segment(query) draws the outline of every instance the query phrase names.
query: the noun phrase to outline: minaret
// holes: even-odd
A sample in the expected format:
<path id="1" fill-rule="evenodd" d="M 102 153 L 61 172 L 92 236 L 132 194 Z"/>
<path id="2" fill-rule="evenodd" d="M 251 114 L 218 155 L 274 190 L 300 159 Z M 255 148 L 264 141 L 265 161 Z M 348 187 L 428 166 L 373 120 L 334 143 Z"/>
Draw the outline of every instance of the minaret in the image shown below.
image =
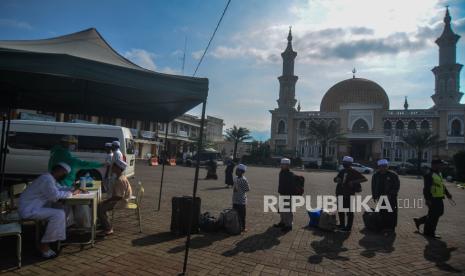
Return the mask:
<path id="1" fill-rule="evenodd" d="M 453 106 L 459 104 L 463 93 L 460 92 L 460 72 L 463 65 L 456 63 L 456 45 L 461 36 L 454 33 L 451 27 L 451 18 L 448 7 L 447 7 L 444 19 L 444 28 L 440 37 L 436 39 L 436 43 L 439 47 L 439 65 L 433 68 L 432 71 L 435 76 L 435 92 L 432 98 L 435 104 L 435 107 L 440 107 Z"/>
<path id="2" fill-rule="evenodd" d="M 287 38 L 288 42 L 285 51 L 281 54 L 283 61 L 283 71 L 282 76 L 278 77 L 280 84 L 279 99 L 277 100 L 279 109 L 295 109 L 296 102 L 295 95 L 295 85 L 297 81 L 298 77 L 294 75 L 294 61 L 297 54 L 292 47 L 292 37 L 291 26 L 289 29 L 289 33 Z"/>
<path id="3" fill-rule="evenodd" d="M 409 105 L 407 100 L 407 96 L 405 96 L 404 105 L 404 110 L 408 110 Z"/>

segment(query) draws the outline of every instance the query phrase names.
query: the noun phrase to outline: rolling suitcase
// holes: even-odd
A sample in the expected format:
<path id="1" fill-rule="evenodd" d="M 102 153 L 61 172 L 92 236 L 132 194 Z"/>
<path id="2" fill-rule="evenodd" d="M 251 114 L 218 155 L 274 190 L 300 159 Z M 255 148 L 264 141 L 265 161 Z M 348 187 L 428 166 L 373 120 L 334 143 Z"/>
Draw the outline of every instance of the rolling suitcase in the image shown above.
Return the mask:
<path id="1" fill-rule="evenodd" d="M 199 197 L 196 197 L 194 201 L 191 196 L 184 196 L 180 197 L 172 197 L 172 207 L 171 226 L 170 228 L 172 233 L 178 235 L 187 235 L 189 226 L 189 221 L 192 217 L 191 228 L 190 233 L 199 233 L 199 225 L 200 209 L 201 201 Z M 194 209 L 194 216 L 193 213 L 193 207 Z"/>

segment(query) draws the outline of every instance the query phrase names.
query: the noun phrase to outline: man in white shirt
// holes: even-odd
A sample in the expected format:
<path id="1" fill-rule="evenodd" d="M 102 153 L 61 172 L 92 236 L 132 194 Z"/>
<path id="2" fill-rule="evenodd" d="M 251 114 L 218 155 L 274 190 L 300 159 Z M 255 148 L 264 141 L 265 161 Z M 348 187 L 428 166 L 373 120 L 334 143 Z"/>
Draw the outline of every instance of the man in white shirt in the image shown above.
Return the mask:
<path id="1" fill-rule="evenodd" d="M 56 253 L 48 247 L 50 243 L 66 239 L 66 218 L 64 209 L 49 208 L 52 204 L 60 199 L 69 197 L 80 192 L 80 190 L 76 190 L 72 193 L 69 189 L 63 190 L 57 188 L 57 182 L 65 178 L 71 170 L 70 166 L 64 163 L 59 163 L 52 168 L 50 173 L 45 173 L 33 181 L 20 196 L 18 209 L 20 217 L 24 219 L 30 219 L 45 220 L 47 224 L 46 230 L 41 240 L 39 249 L 43 257 L 48 258 L 56 257 Z"/>
<path id="2" fill-rule="evenodd" d="M 120 149 L 120 142 L 118 141 L 113 141 L 112 144 L 112 151 L 113 155 L 112 162 L 113 160 L 112 164 L 114 164 L 116 160 L 120 160 L 124 161 L 123 159 L 123 155 Z"/>

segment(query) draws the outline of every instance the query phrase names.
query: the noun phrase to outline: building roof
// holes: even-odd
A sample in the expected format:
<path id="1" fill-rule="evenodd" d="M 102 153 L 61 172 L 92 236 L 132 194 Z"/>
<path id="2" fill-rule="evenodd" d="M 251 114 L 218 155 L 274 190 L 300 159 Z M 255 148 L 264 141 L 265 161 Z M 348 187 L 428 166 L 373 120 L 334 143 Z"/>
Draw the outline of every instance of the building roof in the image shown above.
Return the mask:
<path id="1" fill-rule="evenodd" d="M 329 89 L 324 96 L 321 102 L 320 111 L 325 112 L 340 112 L 340 105 L 351 104 L 373 104 L 382 105 L 382 109 L 389 110 L 389 99 L 384 89 L 379 85 L 377 83 L 367 79 L 359 78 L 353 78 L 344 80 L 336 84 Z"/>

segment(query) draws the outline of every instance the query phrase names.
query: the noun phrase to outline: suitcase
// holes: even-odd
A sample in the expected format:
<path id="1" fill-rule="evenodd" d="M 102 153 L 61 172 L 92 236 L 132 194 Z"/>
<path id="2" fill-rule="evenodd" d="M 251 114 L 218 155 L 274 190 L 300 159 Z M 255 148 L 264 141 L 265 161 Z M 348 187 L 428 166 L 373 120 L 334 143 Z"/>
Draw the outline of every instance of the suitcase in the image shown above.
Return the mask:
<path id="1" fill-rule="evenodd" d="M 184 235 L 188 234 L 189 222 L 191 219 L 191 228 L 190 233 L 199 233 L 199 223 L 200 211 L 201 199 L 197 196 L 194 201 L 191 196 L 184 196 L 180 197 L 172 197 L 172 209 L 171 224 L 170 228 L 172 233 L 178 235 Z M 194 214 L 192 213 L 194 208 Z"/>
<path id="2" fill-rule="evenodd" d="M 373 212 L 373 209 L 372 212 L 367 212 L 366 210 L 363 214 L 363 219 L 366 230 L 367 229 L 371 231 L 377 232 L 382 230 L 382 221 L 381 214 L 378 212 Z"/>
<path id="3" fill-rule="evenodd" d="M 218 220 L 208 212 L 206 212 L 200 216 L 199 227 L 200 225 L 200 230 L 204 232 L 216 232 L 219 230 L 220 226 Z"/>
<path id="4" fill-rule="evenodd" d="M 334 231 L 336 228 L 336 213 L 334 212 L 329 212 L 323 209 L 320 215 L 318 227 L 321 229 L 329 231 Z"/>
<path id="5" fill-rule="evenodd" d="M 229 208 L 224 210 L 220 213 L 220 215 L 219 222 L 225 230 L 228 233 L 232 235 L 237 235 L 241 233 L 241 229 L 240 225 L 239 218 L 237 211 L 234 209 Z"/>
<path id="6" fill-rule="evenodd" d="M 319 222 L 322 210 L 320 209 L 313 209 L 315 210 L 308 211 L 308 215 L 310 220 L 308 226 L 311 227 L 318 227 Z"/>

